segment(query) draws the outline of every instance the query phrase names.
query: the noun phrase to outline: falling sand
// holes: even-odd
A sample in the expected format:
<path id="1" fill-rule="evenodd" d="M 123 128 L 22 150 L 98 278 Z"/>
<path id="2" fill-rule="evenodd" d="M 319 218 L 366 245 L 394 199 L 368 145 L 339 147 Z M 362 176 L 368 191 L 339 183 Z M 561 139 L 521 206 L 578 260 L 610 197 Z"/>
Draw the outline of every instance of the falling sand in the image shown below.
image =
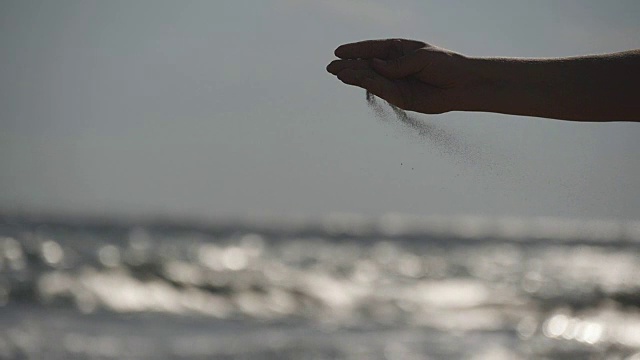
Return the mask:
<path id="1" fill-rule="evenodd" d="M 542 173 L 533 168 L 522 165 L 527 163 L 526 156 L 514 149 L 505 149 L 489 139 L 479 139 L 473 140 L 473 136 L 454 129 L 449 129 L 443 124 L 426 120 L 422 120 L 383 100 L 386 106 L 367 90 L 366 95 L 367 104 L 380 120 L 393 125 L 398 125 L 411 136 L 416 136 L 424 144 L 431 147 L 441 155 L 452 160 L 470 175 L 493 178 L 492 182 L 497 180 L 505 189 L 510 188 L 516 192 L 524 185 L 531 186 L 536 183 L 553 183 L 563 189 L 559 190 L 568 203 L 573 205 L 577 203 L 576 184 L 555 176 L 550 177 L 548 173 Z M 393 121 L 394 116 L 398 121 Z"/>
<path id="2" fill-rule="evenodd" d="M 366 99 L 369 106 L 380 120 L 390 122 L 391 116 L 395 116 L 404 129 L 408 130 L 412 134 L 417 135 L 419 139 L 423 140 L 442 155 L 452 158 L 455 162 L 467 165 L 485 165 L 482 167 L 490 167 L 494 164 L 486 156 L 482 148 L 478 146 L 474 146 L 469 142 L 464 140 L 462 136 L 455 133 L 438 124 L 425 122 L 408 114 L 403 110 L 385 101 L 388 106 L 392 111 L 393 115 L 378 101 L 374 95 L 367 91 L 366 94 Z"/>

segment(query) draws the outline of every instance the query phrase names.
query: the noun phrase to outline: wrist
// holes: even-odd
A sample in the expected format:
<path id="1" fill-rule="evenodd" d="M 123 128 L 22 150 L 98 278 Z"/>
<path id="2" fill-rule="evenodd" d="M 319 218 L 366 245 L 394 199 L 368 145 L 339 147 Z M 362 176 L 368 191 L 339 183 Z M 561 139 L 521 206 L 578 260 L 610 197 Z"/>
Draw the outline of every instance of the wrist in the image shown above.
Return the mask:
<path id="1" fill-rule="evenodd" d="M 462 61 L 464 72 L 464 79 L 455 92 L 455 104 L 453 110 L 462 111 L 490 111 L 488 101 L 495 96 L 497 90 L 504 81 L 500 80 L 499 71 L 495 69 L 496 65 L 493 59 L 474 57 L 468 57 L 464 56 Z"/>
<path id="2" fill-rule="evenodd" d="M 555 111 L 555 106 L 550 100 L 562 95 L 558 93 L 559 88 L 554 85 L 554 79 L 549 77 L 549 62 L 539 59 L 492 58 L 467 57 L 468 80 L 461 90 L 459 110 L 464 111 L 471 111 L 492 112 L 519 115 L 541 114 Z M 563 76 L 555 76 L 556 80 Z"/>

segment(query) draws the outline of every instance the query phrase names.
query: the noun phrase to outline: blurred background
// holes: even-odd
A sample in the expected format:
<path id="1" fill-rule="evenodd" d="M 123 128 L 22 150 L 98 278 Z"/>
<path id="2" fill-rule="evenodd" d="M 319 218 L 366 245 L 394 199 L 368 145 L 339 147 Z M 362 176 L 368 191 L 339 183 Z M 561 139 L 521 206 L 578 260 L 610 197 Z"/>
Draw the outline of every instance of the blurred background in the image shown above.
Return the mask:
<path id="1" fill-rule="evenodd" d="M 324 70 L 338 44 L 366 39 L 396 37 L 421 40 L 472 56 L 556 57 L 640 49 L 640 3 L 632 0 L 500 1 L 327 1 L 1 0 L 0 5 L 0 299 L 0 357 L 39 358 L 44 353 L 61 358 L 411 358 L 632 358 L 640 348 L 639 280 L 640 208 L 640 127 L 632 123 L 585 124 L 493 114 L 459 113 L 415 117 L 455 142 L 426 137 L 388 117 L 380 120 L 367 106 L 364 91 L 343 85 Z"/>

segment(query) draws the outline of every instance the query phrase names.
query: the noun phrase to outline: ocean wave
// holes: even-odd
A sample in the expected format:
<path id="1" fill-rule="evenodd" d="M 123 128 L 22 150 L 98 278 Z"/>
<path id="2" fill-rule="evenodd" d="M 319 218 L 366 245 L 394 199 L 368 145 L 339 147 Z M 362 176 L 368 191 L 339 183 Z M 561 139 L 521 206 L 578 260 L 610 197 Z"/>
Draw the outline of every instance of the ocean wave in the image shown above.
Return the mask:
<path id="1" fill-rule="evenodd" d="M 53 314 L 64 313 L 68 321 L 85 316 L 146 316 L 178 318 L 189 323 L 208 319 L 212 324 L 230 321 L 243 324 L 305 324 L 306 328 L 346 332 L 356 329 L 432 332 L 446 342 L 461 334 L 478 339 L 489 334 L 512 334 L 510 344 L 501 350 L 512 356 L 530 356 L 533 343 L 545 343 L 541 355 L 579 351 L 594 354 L 606 347 L 610 354 L 632 354 L 640 349 L 640 282 L 639 223 L 629 222 L 463 217 L 456 218 L 389 215 L 376 219 L 336 213 L 317 221 L 265 218 L 209 222 L 126 219 L 71 218 L 4 215 L 0 218 L 0 315 L 13 329 L 24 329 L 28 316 L 14 317 L 22 308 L 29 312 L 47 309 Z M 14 355 L 23 350 L 8 331 L 0 339 Z M 77 335 L 60 353 L 70 352 L 85 342 L 70 327 L 64 331 Z M 152 339 L 152 329 L 141 327 L 137 331 Z"/>

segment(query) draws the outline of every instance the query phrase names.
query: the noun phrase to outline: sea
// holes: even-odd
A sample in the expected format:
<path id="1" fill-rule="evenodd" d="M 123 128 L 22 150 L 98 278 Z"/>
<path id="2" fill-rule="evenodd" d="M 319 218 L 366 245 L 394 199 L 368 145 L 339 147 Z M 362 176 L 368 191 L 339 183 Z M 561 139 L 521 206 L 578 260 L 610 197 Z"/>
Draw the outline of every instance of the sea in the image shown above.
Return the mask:
<path id="1" fill-rule="evenodd" d="M 615 359 L 640 360 L 640 222 L 546 218 L 431 217 L 391 214 L 373 218 L 350 214 L 332 214 L 314 219 L 263 217 L 234 219 L 120 218 L 116 217 L 0 214 L 0 359 L 375 359 Z"/>

